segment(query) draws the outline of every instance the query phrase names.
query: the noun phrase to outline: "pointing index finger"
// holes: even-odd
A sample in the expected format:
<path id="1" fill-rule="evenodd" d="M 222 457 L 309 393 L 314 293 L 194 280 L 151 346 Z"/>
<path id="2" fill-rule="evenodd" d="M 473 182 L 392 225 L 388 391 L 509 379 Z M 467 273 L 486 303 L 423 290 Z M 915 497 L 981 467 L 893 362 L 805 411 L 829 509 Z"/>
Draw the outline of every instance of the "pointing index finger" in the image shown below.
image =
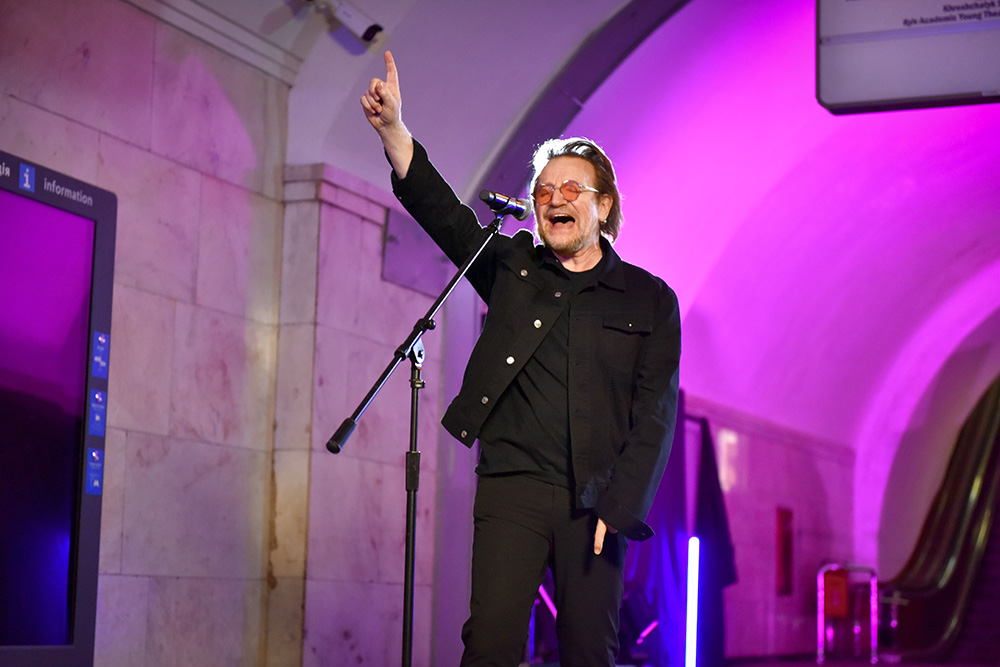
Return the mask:
<path id="1" fill-rule="evenodd" d="M 390 51 L 386 51 L 384 54 L 384 58 L 387 72 L 386 82 L 391 86 L 398 88 L 398 72 L 392 55 Z"/>

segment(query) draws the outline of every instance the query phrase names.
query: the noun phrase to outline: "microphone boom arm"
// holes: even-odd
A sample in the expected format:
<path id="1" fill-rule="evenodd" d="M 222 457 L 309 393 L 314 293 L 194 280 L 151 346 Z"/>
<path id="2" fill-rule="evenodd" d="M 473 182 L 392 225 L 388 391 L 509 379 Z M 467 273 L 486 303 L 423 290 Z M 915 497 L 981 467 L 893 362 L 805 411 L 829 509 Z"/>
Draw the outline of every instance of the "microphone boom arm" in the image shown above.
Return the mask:
<path id="1" fill-rule="evenodd" d="M 485 228 L 486 233 L 480 246 L 465 261 L 423 317 L 417 321 L 406 340 L 397 348 L 391 361 L 349 418 L 344 420 L 327 442 L 325 447 L 332 453 L 339 453 L 365 411 L 399 364 L 411 354 L 425 332 L 435 328 L 436 324 L 433 318 L 467 272 L 472 263 L 476 260 L 491 240 L 499 233 L 502 219 L 507 212 L 495 212 L 494 220 Z"/>

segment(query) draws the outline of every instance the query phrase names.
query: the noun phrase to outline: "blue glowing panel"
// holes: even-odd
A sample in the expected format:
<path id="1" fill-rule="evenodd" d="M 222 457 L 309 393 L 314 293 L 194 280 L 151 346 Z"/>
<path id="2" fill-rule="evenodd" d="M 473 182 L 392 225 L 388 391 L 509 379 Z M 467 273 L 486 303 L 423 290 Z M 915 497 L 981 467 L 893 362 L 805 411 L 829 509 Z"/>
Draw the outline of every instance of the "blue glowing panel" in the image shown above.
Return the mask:
<path id="1" fill-rule="evenodd" d="M 89 495 L 101 495 L 103 487 L 104 451 L 96 448 L 88 448 L 87 452 L 86 463 L 85 493 Z"/>
<path id="2" fill-rule="evenodd" d="M 91 375 L 96 378 L 108 379 L 109 345 L 109 334 L 101 332 L 94 332 L 91 362 Z"/>

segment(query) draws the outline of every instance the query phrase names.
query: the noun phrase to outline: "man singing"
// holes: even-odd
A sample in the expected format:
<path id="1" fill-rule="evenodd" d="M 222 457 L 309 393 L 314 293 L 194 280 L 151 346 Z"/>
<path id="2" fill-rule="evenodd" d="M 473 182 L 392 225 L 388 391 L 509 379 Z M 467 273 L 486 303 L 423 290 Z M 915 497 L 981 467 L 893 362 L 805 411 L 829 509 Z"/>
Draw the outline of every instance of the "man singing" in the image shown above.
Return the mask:
<path id="1" fill-rule="evenodd" d="M 441 421 L 447 430 L 467 446 L 480 442 L 479 479 L 475 503 L 470 616 L 461 631 L 465 647 L 461 665 L 516 666 L 522 659 L 533 602 L 547 568 L 553 573 L 560 661 L 564 667 L 614 666 L 627 539 L 646 540 L 653 532 L 644 522 L 665 466 L 675 428 L 680 347 L 679 311 L 675 294 L 661 279 L 621 260 L 611 246 L 623 221 L 614 167 L 599 146 L 583 138 L 547 141 L 535 152 L 531 193 L 536 221 L 535 236 L 523 229 L 512 236 L 496 235 L 466 275 L 489 308 L 483 331 L 471 355 L 461 389 Z M 399 77 L 391 53 L 385 52 L 386 79 L 373 78 L 361 101 L 366 117 L 380 138 L 392 167 L 392 187 L 397 198 L 455 264 L 460 265 L 480 246 L 486 233 L 473 212 L 457 198 L 402 122 Z"/>

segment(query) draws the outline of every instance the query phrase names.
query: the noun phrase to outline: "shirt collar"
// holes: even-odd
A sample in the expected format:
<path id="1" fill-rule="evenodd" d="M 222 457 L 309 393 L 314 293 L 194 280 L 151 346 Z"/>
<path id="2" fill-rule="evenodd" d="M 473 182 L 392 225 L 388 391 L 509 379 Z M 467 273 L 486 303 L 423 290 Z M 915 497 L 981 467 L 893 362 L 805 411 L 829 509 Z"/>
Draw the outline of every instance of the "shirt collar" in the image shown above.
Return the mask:
<path id="1" fill-rule="evenodd" d="M 605 237 L 601 235 L 599 242 L 601 246 L 602 256 L 598 271 L 595 275 L 595 281 L 613 289 L 624 291 L 625 287 L 624 273 L 621 259 L 614 250 L 611 244 Z M 561 268 L 561 263 L 553 253 L 543 246 L 539 244 L 538 249 L 542 265 L 548 265 Z"/>

